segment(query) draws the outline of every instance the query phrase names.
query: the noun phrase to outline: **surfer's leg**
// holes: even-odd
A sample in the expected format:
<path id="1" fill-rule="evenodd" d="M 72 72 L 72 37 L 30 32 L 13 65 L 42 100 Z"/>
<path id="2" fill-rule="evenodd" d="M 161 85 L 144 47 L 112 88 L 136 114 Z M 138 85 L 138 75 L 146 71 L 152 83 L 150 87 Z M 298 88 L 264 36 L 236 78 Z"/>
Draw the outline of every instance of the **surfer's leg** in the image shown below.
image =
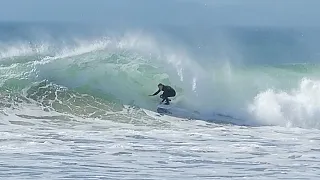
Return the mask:
<path id="1" fill-rule="evenodd" d="M 162 102 L 166 101 L 165 105 L 169 105 L 169 101 L 170 101 L 168 98 L 168 92 L 164 92 L 160 97 L 163 99 Z"/>
<path id="2" fill-rule="evenodd" d="M 165 97 L 165 101 L 166 101 L 165 105 L 169 105 L 169 101 L 171 101 L 167 98 L 169 97 Z"/>
<path id="3" fill-rule="evenodd" d="M 163 99 L 162 103 L 164 101 L 166 101 L 165 105 L 169 105 L 170 104 L 169 101 L 172 101 L 167 97 L 174 97 L 176 95 L 175 91 L 165 91 L 162 95 L 161 99 L 162 97 Z"/>
<path id="4" fill-rule="evenodd" d="M 172 100 L 167 97 L 174 97 L 176 95 L 175 91 L 168 91 L 170 92 L 166 92 L 166 97 L 168 104 L 170 100 L 171 101 Z"/>
<path id="5" fill-rule="evenodd" d="M 161 100 L 162 99 L 161 103 L 163 103 L 166 99 L 165 93 L 161 94 L 163 95 L 160 95 Z"/>

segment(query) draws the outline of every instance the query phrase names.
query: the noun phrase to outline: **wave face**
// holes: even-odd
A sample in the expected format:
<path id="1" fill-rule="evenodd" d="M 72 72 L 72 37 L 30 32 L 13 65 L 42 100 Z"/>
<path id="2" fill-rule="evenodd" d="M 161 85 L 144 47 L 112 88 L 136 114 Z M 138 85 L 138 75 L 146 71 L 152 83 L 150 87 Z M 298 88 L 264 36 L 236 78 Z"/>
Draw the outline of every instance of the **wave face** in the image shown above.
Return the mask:
<path id="1" fill-rule="evenodd" d="M 43 26 L 39 25 L 2 24 L 0 32 L 0 83 L 1 113 L 8 114 L 8 109 L 21 108 L 31 105 L 38 107 L 47 112 L 56 112 L 83 117 L 106 118 L 112 118 L 119 119 L 119 114 L 123 113 L 124 105 L 134 105 L 143 109 L 148 109 L 154 111 L 160 99 L 155 97 L 151 98 L 147 95 L 155 92 L 159 82 L 170 85 L 176 89 L 178 93 L 174 101 L 177 106 L 194 111 L 198 111 L 203 119 L 209 119 L 213 113 L 225 114 L 240 119 L 239 124 L 246 122 L 262 125 L 296 126 L 308 128 L 319 127 L 318 119 L 320 112 L 320 69 L 317 63 L 319 54 L 314 46 L 318 42 L 313 31 L 284 30 L 234 29 L 223 29 L 207 30 L 203 33 L 195 32 L 174 27 L 163 30 L 152 30 L 111 33 L 110 30 L 100 29 L 99 32 L 77 27 L 66 28 L 58 25 Z"/>

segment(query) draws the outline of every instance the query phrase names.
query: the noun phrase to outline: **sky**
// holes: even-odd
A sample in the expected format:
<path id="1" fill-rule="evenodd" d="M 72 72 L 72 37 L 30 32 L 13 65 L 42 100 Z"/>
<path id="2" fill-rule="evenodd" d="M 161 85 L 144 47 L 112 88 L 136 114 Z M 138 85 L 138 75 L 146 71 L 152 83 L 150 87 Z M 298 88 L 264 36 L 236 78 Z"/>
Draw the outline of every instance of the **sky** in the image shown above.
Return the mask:
<path id="1" fill-rule="evenodd" d="M 106 23 L 158 25 L 165 24 L 210 26 L 210 25 L 257 26 L 319 26 L 320 11 L 318 9 L 320 6 L 320 0 L 27 0 L 0 0 L 0 21 L 15 21 L 52 22 L 50 21 L 61 22 Z"/>

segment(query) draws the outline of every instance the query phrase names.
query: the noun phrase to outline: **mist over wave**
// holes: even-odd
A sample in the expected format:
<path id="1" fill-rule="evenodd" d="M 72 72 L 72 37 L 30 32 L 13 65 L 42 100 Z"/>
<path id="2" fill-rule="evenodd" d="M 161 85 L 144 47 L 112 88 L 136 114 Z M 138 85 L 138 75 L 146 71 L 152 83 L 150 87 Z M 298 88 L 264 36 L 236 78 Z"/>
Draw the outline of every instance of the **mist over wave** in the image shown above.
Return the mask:
<path id="1" fill-rule="evenodd" d="M 43 30 L 38 36 L 29 34 L 28 38 L 13 35 L 12 39 L 2 39 L 0 43 L 0 79 L 3 108 L 8 108 L 11 104 L 36 102 L 47 111 L 55 111 L 63 113 L 103 118 L 112 112 L 121 111 L 123 105 L 133 104 L 141 108 L 154 111 L 160 99 L 156 97 L 151 98 L 147 96 L 157 90 L 156 85 L 160 82 L 171 85 L 177 89 L 178 94 L 174 101 L 177 106 L 202 113 L 202 119 L 209 119 L 213 113 L 221 113 L 263 125 L 273 125 L 307 127 L 319 127 L 318 121 L 319 105 L 319 66 L 310 62 L 316 61 L 317 53 L 312 53 L 313 59 L 309 58 L 309 62 L 302 64 L 296 64 L 297 59 L 289 59 L 296 56 L 278 50 L 292 48 L 291 52 L 297 50 L 301 51 L 299 58 L 303 58 L 302 51 L 307 55 L 310 50 L 305 44 L 311 45 L 300 39 L 301 34 L 293 33 L 287 36 L 283 33 L 257 32 L 240 30 L 233 34 L 217 31 L 207 38 L 200 37 L 202 44 L 197 40 L 198 34 L 192 34 L 189 39 L 177 30 L 169 35 L 144 31 L 133 31 L 122 34 L 108 34 L 82 35 L 69 33 L 63 33 L 56 38 L 53 34 Z M 281 37 L 276 48 L 271 42 L 261 40 L 270 38 Z M 260 43 L 261 48 L 253 47 Z M 253 64 L 253 58 L 257 58 Z M 268 57 L 263 56 L 268 53 Z"/>

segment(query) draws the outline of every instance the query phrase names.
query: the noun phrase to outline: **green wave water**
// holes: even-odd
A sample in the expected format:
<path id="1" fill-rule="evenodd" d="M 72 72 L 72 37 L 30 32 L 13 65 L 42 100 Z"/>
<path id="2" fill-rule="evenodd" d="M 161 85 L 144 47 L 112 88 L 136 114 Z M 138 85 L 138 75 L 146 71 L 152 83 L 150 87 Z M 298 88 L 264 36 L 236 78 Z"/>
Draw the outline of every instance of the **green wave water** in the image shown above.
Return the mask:
<path id="1" fill-rule="evenodd" d="M 50 42 L 34 44 L 23 43 L 11 44 L 2 50 L 0 64 L 1 108 L 13 108 L 22 103 L 33 103 L 47 111 L 51 111 L 83 117 L 104 118 L 110 114 L 114 115 L 123 111 L 127 105 L 155 111 L 160 98 L 154 97 L 150 98 L 148 95 L 156 91 L 156 87 L 159 82 L 173 86 L 179 92 L 173 102 L 179 107 L 199 112 L 203 115 L 203 119 L 209 119 L 213 113 L 220 113 L 264 124 L 293 124 L 305 126 L 314 125 L 320 104 L 310 102 L 320 94 L 320 90 L 313 88 L 318 85 L 319 71 L 319 64 L 303 63 L 304 64 L 293 63 L 268 65 L 262 64 L 243 64 L 221 59 L 212 63 L 202 63 L 199 59 L 182 48 L 173 44 L 165 44 L 151 36 L 138 34 L 130 34 L 119 38 L 101 37 L 96 39 L 82 40 L 77 39 L 75 44 L 69 45 L 62 43 L 49 44 Z M 279 108 L 277 118 L 264 113 L 264 117 L 259 117 L 265 109 L 274 109 Z M 291 109 L 301 109 L 297 117 L 287 117 L 292 111 L 299 112 Z M 310 111 L 305 105 L 309 103 L 313 107 Z M 266 93 L 270 97 L 264 97 Z"/>

